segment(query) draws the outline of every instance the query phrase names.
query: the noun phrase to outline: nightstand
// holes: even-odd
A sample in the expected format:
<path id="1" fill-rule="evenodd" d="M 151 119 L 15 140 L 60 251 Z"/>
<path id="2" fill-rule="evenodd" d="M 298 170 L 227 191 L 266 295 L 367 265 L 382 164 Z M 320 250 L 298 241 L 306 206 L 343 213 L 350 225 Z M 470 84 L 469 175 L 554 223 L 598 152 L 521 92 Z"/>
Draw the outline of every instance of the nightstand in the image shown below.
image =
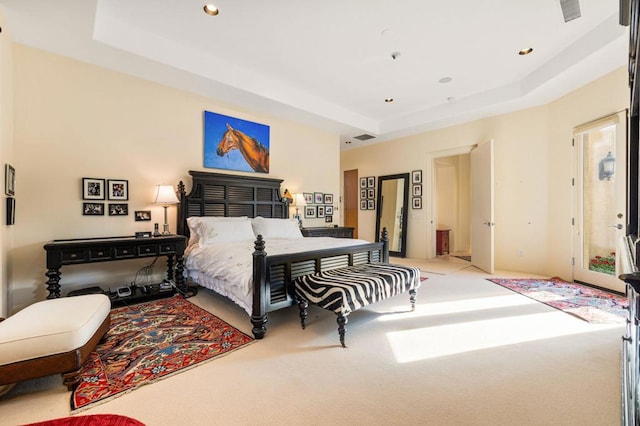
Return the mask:
<path id="1" fill-rule="evenodd" d="M 343 227 L 337 226 L 339 227 L 317 227 L 301 228 L 302 235 L 306 237 L 325 237 L 348 238 L 353 238 L 354 227 Z"/>

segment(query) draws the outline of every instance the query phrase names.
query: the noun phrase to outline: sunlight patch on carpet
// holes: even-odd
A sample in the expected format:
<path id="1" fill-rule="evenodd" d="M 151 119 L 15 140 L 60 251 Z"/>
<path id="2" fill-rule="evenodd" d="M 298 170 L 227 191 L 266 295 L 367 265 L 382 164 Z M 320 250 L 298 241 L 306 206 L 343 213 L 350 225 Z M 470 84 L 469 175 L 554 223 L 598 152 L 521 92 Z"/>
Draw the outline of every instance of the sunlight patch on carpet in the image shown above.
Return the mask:
<path id="1" fill-rule="evenodd" d="M 252 337 L 245 334 L 210 313 L 179 296 L 111 310 L 111 326 L 103 341 L 97 347 L 81 370 L 81 382 L 71 396 L 71 410 L 88 408 L 153 382 L 241 348 L 254 341 Z"/>
<path id="2" fill-rule="evenodd" d="M 535 301 L 515 295 L 509 296 L 482 297 L 469 299 L 444 302 L 427 303 L 421 303 L 417 305 L 415 311 L 404 313 L 397 313 L 391 316 L 382 316 L 377 320 L 382 322 L 399 320 L 411 317 L 423 317 L 461 313 L 478 311 L 517 306 L 521 306 L 535 304 Z M 391 310 L 391 312 L 401 312 L 407 307 L 399 305 Z"/>
<path id="3" fill-rule="evenodd" d="M 621 326 L 616 324 L 601 324 L 597 325 L 589 324 L 578 321 L 562 321 L 562 312 L 551 312 L 528 315 L 509 316 L 486 320 L 475 321 L 391 332 L 387 333 L 387 339 L 398 363 L 407 363 L 511 345 L 564 336 L 603 330 Z"/>

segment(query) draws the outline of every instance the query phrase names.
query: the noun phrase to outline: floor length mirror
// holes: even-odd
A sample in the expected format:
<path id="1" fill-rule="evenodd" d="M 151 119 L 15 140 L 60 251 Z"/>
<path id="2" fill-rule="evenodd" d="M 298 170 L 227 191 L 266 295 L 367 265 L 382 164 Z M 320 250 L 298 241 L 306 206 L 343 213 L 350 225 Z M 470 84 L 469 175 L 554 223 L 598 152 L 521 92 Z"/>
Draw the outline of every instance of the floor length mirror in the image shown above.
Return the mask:
<path id="1" fill-rule="evenodd" d="M 387 229 L 389 241 L 389 251 L 390 255 L 404 258 L 406 254 L 407 220 L 408 213 L 409 187 L 409 173 L 381 176 L 378 179 L 378 186 L 376 232 L 376 241 L 379 241 L 381 232 L 383 228 Z"/>

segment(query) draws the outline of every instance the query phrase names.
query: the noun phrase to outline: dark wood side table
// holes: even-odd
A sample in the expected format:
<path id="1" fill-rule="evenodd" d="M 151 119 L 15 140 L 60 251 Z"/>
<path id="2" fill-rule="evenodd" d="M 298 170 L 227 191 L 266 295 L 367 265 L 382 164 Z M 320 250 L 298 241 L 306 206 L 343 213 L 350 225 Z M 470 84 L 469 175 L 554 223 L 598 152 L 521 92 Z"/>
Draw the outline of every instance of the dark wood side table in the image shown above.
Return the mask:
<path id="1" fill-rule="evenodd" d="M 354 227 L 343 227 L 337 226 L 339 227 L 317 227 L 301 228 L 302 235 L 306 237 L 326 237 L 349 238 L 353 238 Z"/>
<path id="2" fill-rule="evenodd" d="M 167 280 L 174 281 L 174 261 L 175 263 L 175 284 L 180 290 L 185 288 L 183 256 L 186 246 L 187 237 L 180 235 L 168 235 L 149 238 L 123 237 L 53 240 L 43 246 L 46 252 L 47 279 L 46 284 L 49 293 L 47 299 L 60 298 L 60 270 L 62 266 L 67 265 L 81 264 L 161 256 L 167 256 Z"/>
<path id="3" fill-rule="evenodd" d="M 450 230 L 446 229 L 441 230 L 436 230 L 436 255 L 442 255 L 449 254 L 450 251 L 449 246 L 449 234 Z"/>

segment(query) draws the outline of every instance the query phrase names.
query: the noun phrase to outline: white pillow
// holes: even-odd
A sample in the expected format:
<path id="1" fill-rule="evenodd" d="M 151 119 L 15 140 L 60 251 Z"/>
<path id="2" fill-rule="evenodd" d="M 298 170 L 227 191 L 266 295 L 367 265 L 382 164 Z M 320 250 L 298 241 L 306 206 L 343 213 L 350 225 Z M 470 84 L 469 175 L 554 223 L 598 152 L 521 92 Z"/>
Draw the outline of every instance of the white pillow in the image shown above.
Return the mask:
<path id="1" fill-rule="evenodd" d="M 255 236 L 260 235 L 265 239 L 272 238 L 303 238 L 299 226 L 297 219 L 283 219 L 271 218 L 255 217 L 251 222 Z"/>
<path id="2" fill-rule="evenodd" d="M 227 217 L 209 216 L 207 217 L 193 216 L 188 218 L 187 219 L 187 224 L 190 232 L 189 245 L 194 245 L 200 242 L 202 237 L 201 233 L 201 229 L 206 227 L 209 224 L 214 224 L 222 222 L 243 221 L 249 222 L 248 216 L 234 217 Z"/>
<path id="3" fill-rule="evenodd" d="M 246 220 L 244 221 L 222 221 L 201 223 L 199 227 L 200 241 L 199 241 L 201 245 L 210 245 L 215 243 L 239 241 L 247 240 L 252 241 L 255 239 L 250 220 Z"/>

